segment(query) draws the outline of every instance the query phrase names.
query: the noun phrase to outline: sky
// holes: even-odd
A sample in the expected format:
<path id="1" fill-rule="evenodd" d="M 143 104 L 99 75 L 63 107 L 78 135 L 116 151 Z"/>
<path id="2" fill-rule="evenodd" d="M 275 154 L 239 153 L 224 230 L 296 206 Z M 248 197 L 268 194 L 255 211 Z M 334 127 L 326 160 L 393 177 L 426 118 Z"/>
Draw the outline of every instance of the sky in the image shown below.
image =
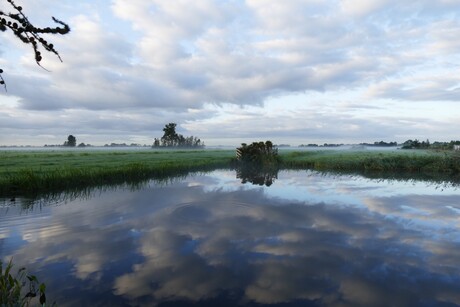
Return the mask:
<path id="1" fill-rule="evenodd" d="M 72 27 L 68 35 L 45 37 L 52 42 L 62 58 L 62 64 L 54 54 L 45 54 L 41 64 L 46 70 L 36 65 L 31 47 L 23 44 L 9 32 L 0 32 L 0 64 L 8 91 L 0 90 L 0 145 L 27 145 L 62 144 L 69 134 L 76 136 L 77 141 L 97 145 L 112 143 L 152 144 L 155 137 L 162 137 L 164 124 L 176 122 L 178 134 L 198 136 L 207 145 L 238 145 L 243 142 L 272 140 L 275 144 L 347 143 L 404 141 L 410 139 L 445 141 L 460 139 L 460 69 L 460 0 L 373 0 L 298 0 L 280 1 L 258 0 L 97 0 L 15 0 L 32 23 L 44 27 L 53 25 L 51 15 L 66 22 Z M 0 0 L 0 10 L 11 11 L 6 0 Z"/>

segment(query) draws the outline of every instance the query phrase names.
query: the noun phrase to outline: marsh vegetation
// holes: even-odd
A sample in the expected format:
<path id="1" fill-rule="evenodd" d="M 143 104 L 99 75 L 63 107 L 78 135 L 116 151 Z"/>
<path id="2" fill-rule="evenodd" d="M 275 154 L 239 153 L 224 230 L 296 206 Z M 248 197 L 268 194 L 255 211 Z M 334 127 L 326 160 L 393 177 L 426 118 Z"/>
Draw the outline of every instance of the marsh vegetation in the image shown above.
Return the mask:
<path id="1" fill-rule="evenodd" d="M 452 151 L 407 150 L 401 151 L 351 151 L 297 151 L 286 153 L 281 156 L 283 163 L 283 167 L 292 168 L 343 171 L 347 172 L 360 171 L 386 171 L 417 174 L 418 173 L 426 173 L 457 176 L 460 172 L 460 153 Z"/>
<path id="2" fill-rule="evenodd" d="M 19 307 L 30 306 L 40 305 L 45 306 L 47 301 L 46 294 L 46 286 L 44 283 L 40 283 L 38 279 L 35 275 L 28 274 L 26 268 L 22 267 L 18 269 L 14 267 L 12 260 L 11 258 L 8 263 L 3 263 L 1 258 L 0 260 L 0 306 L 17 306 Z"/>
<path id="3" fill-rule="evenodd" d="M 8 196 L 38 194 L 44 192 L 71 190 L 94 186 L 127 183 L 132 183 L 152 178 L 161 178 L 178 175 L 194 171 L 209 170 L 221 167 L 227 167 L 234 153 L 230 151 L 212 151 L 208 150 L 192 151 L 187 150 L 177 151 L 150 150 L 142 151 L 62 151 L 6 151 L 0 152 L 0 194 Z"/>
<path id="4" fill-rule="evenodd" d="M 187 173 L 193 171 L 207 171 L 219 168 L 228 168 L 235 167 L 235 150 L 151 150 L 127 151 L 117 150 L 103 151 L 81 150 L 63 151 L 0 151 L 0 195 L 11 196 L 79 189 L 94 186 L 100 186 L 113 184 L 132 183 L 153 178 L 163 178 Z M 403 151 L 341 151 L 337 150 L 321 151 L 307 151 L 282 151 L 275 156 L 268 156 L 267 161 L 277 163 L 267 163 L 278 169 L 308 169 L 349 173 L 363 173 L 374 177 L 391 173 L 406 177 L 414 177 L 427 176 L 431 179 L 458 180 L 460 172 L 460 153 L 452 151 L 407 150 Z"/>

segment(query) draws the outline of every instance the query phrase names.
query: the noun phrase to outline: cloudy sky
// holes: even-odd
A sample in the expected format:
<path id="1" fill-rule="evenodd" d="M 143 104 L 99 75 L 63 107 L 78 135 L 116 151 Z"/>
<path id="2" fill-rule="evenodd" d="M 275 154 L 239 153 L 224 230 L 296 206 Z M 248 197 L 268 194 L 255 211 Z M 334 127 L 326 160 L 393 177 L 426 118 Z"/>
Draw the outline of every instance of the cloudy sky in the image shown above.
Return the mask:
<path id="1" fill-rule="evenodd" d="M 63 59 L 63 64 L 53 54 L 45 54 L 42 64 L 48 71 L 36 66 L 31 46 L 25 46 L 8 32 L 0 33 L 0 63 L 9 92 L 0 91 L 0 145 L 14 144 L 25 145 L 61 144 L 72 133 L 78 141 L 98 145 L 114 142 L 151 144 L 154 137 L 161 137 L 165 123 L 177 122 L 179 134 L 199 136 L 207 145 L 237 145 L 242 142 L 270 139 L 276 143 L 304 144 L 313 143 L 353 143 L 381 141 L 403 141 L 414 138 L 447 141 L 460 138 L 460 110 L 457 106 L 460 95 L 460 0 L 374 0 L 298 0 L 280 1 L 258 0 L 95 0 L 16 0 L 33 23 L 42 26 L 52 25 L 51 15 L 66 21 L 73 29 L 69 35 L 50 38 Z M 0 10 L 9 11 L 8 3 L 0 0 Z"/>

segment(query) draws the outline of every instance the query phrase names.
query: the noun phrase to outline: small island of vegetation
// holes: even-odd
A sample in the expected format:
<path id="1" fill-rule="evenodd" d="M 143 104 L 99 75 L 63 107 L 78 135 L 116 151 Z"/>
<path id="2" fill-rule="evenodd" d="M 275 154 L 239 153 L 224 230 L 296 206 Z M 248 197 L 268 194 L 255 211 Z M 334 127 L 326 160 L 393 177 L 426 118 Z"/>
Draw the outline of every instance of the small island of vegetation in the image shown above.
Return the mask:
<path id="1" fill-rule="evenodd" d="M 264 142 L 254 142 L 248 146 L 245 142 L 240 147 L 236 149 L 236 157 L 233 163 L 236 170 L 236 176 L 240 179 L 242 183 L 250 182 L 253 184 L 271 186 L 277 177 L 280 162 L 281 162 L 278 152 L 278 148 L 274 146 L 271 141 Z"/>

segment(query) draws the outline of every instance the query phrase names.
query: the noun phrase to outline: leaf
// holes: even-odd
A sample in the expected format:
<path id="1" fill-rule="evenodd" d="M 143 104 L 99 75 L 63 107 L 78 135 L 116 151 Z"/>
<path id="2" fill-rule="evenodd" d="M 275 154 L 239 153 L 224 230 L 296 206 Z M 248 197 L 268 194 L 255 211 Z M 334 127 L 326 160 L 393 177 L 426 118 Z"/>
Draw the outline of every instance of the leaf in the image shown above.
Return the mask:
<path id="1" fill-rule="evenodd" d="M 46 297 L 45 293 L 41 293 L 39 300 L 41 305 L 44 305 L 46 302 Z"/>
<path id="2" fill-rule="evenodd" d="M 11 259 L 7 266 L 5 270 L 5 274 L 3 275 L 8 276 L 11 269 L 13 265 L 12 264 L 12 259 Z"/>
<path id="3" fill-rule="evenodd" d="M 25 296 L 25 298 L 31 297 L 30 298 L 36 297 L 36 293 L 30 292 L 28 292 Z"/>

